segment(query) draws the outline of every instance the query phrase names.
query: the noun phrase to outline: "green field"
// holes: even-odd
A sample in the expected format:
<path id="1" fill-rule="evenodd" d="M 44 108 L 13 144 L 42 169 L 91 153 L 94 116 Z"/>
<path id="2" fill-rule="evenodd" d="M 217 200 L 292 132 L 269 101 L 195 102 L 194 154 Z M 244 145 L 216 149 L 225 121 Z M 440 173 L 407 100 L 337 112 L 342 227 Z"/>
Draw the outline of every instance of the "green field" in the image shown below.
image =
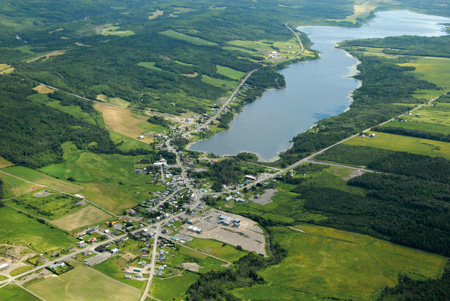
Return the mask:
<path id="1" fill-rule="evenodd" d="M 351 145 L 355 145 L 390 150 L 407 152 L 435 157 L 440 156 L 450 160 L 450 143 L 442 142 L 433 140 L 411 137 L 375 132 L 376 136 L 371 138 L 367 137 L 364 138 L 356 137 L 345 142 L 345 144 Z M 371 131 L 366 134 L 372 133 Z"/>
<path id="2" fill-rule="evenodd" d="M 438 125 L 446 126 L 450 128 L 450 103 L 436 103 L 436 107 L 432 106 L 425 106 L 413 112 L 415 114 L 402 116 L 402 119 L 409 121 L 405 123 L 413 122 L 414 123 L 426 123 Z M 421 116 L 419 117 L 414 116 L 418 113 Z"/>
<path id="3" fill-rule="evenodd" d="M 32 265 L 28 266 L 22 266 L 15 269 L 10 272 L 10 276 L 14 276 L 19 275 L 26 272 L 31 270 L 35 268 L 35 266 L 31 266 Z"/>
<path id="4" fill-rule="evenodd" d="M 306 234 L 280 227 L 273 228 L 275 241 L 280 243 L 282 247 L 288 250 L 288 256 L 279 264 L 268 268 L 259 273 L 267 283 L 249 288 L 242 288 L 232 291 L 236 296 L 243 299 L 314 300 L 334 298 L 360 300 L 370 300 L 376 292 L 388 285 L 392 286 L 396 284 L 400 272 L 419 278 L 431 277 L 436 278 L 440 277 L 447 259 L 443 257 L 392 244 L 363 235 L 328 228 L 309 225 L 298 226 L 309 234 Z"/>
<path id="5" fill-rule="evenodd" d="M 117 148 L 123 151 L 128 151 L 141 148 L 150 150 L 151 146 L 148 144 L 131 138 L 113 131 L 110 131 L 110 137 L 113 142 L 117 144 L 118 143 L 122 143 Z"/>
<path id="6" fill-rule="evenodd" d="M 216 65 L 217 69 L 217 73 L 218 73 L 232 79 L 237 80 L 241 79 L 244 75 L 244 73 L 240 71 L 226 67 L 218 65 Z"/>
<path id="7" fill-rule="evenodd" d="M 109 155 L 97 154 L 72 148 L 70 144 L 64 144 L 64 156 L 65 162 L 44 167 L 40 170 L 55 177 L 64 178 L 62 179 L 71 177 L 84 186 L 83 195 L 100 206 L 108 210 L 118 213 L 123 209 L 133 207 L 140 200 L 145 200 L 149 190 L 158 190 L 161 186 L 153 185 L 151 179 L 144 175 L 136 174 L 134 170 L 134 164 L 145 156 L 125 156 L 117 154 Z"/>
<path id="8" fill-rule="evenodd" d="M 201 80 L 206 83 L 218 87 L 224 87 L 233 88 L 237 86 L 238 84 L 238 82 L 237 81 L 233 81 L 220 79 L 213 78 L 203 74 Z"/>
<path id="9" fill-rule="evenodd" d="M 126 279 L 123 277 L 127 274 L 121 272 L 124 268 L 130 265 L 126 260 L 118 256 L 114 256 L 114 257 L 94 266 L 94 269 L 106 275 L 119 281 L 137 288 L 137 289 L 144 290 L 147 282 L 145 281 L 141 281 L 130 279 Z"/>
<path id="10" fill-rule="evenodd" d="M 30 218 L 8 207 L 2 207 L 0 210 L 0 218 L 7 227 L 0 227 L 0 243 L 12 243 L 21 244 L 39 252 L 46 252 L 55 249 L 68 246 L 69 244 L 73 244 L 75 240 L 62 232 L 47 225 L 43 224 L 32 218 Z"/>
<path id="11" fill-rule="evenodd" d="M 151 288 L 149 294 L 154 297 L 161 300 L 184 300 L 186 296 L 185 293 L 189 286 L 198 280 L 199 276 L 197 274 L 187 271 L 185 271 L 179 276 L 167 279 L 164 279 L 156 277 L 153 279 Z"/>
<path id="12" fill-rule="evenodd" d="M 421 98 L 431 99 L 443 94 L 448 91 L 450 91 L 450 72 L 447 70 L 450 70 L 450 58 L 430 57 L 422 57 L 410 63 L 400 64 L 403 66 L 412 66 L 417 69 L 411 72 L 418 75 L 422 79 L 431 82 L 435 84 L 439 87 L 443 89 L 438 91 L 434 90 L 418 90 L 415 96 Z"/>
<path id="13" fill-rule="evenodd" d="M 62 191 L 69 193 L 76 193 L 82 190 L 84 187 L 65 181 L 64 181 L 51 177 L 33 169 L 20 166 L 11 167 L 0 169 L 5 172 L 34 183 L 54 189 Z"/>
<path id="14" fill-rule="evenodd" d="M 154 70 L 159 71 L 165 72 L 166 71 L 162 69 L 155 66 L 155 62 L 142 62 L 138 63 L 138 65 L 139 66 L 150 69 Z"/>
<path id="15" fill-rule="evenodd" d="M 2 300 L 9 301 L 14 301 L 18 300 L 23 301 L 32 301 L 37 300 L 35 301 L 41 300 L 38 298 L 16 285 L 8 285 L 1 288 L 0 289 L 0 295 Z"/>
<path id="16" fill-rule="evenodd" d="M 138 300 L 141 294 L 140 290 L 134 288 L 113 280 L 94 270 L 83 266 L 77 266 L 76 268 L 57 277 L 51 277 L 31 284 L 28 289 L 47 300 Z"/>
<path id="17" fill-rule="evenodd" d="M 411 122 L 390 122 L 382 126 L 385 127 L 395 127 L 413 130 L 416 130 L 436 133 L 440 133 L 446 135 L 450 135 L 450 126 L 443 125 L 424 122 L 413 121 Z"/>
<path id="18" fill-rule="evenodd" d="M 199 239 L 195 238 L 186 245 L 191 248 L 196 248 L 203 251 L 210 255 L 220 258 L 232 263 L 248 253 L 244 252 L 246 251 L 241 251 L 237 250 L 234 246 L 225 245 L 221 242 L 209 239 Z"/>
<path id="19" fill-rule="evenodd" d="M 51 195 L 43 197 L 35 196 L 35 194 L 43 193 L 45 191 L 42 189 L 14 199 L 9 201 L 8 204 L 28 213 L 42 217 L 50 220 L 54 220 L 75 212 L 83 207 L 75 204 L 80 201 L 80 199 L 64 194 L 58 193 L 54 191 L 49 191 Z"/>
<path id="20" fill-rule="evenodd" d="M 206 255 L 207 253 L 200 252 L 180 246 L 178 251 L 170 249 L 169 250 L 163 249 L 170 253 L 165 256 L 170 259 L 165 263 L 172 268 L 178 269 L 179 270 L 183 269 L 182 266 L 183 263 L 196 263 L 200 266 L 199 271 L 201 273 L 205 273 L 211 270 L 222 270 L 226 269 L 224 266 L 226 263 Z M 162 277 L 167 277 L 164 273 Z"/>
<path id="21" fill-rule="evenodd" d="M 5 195 L 4 196 L 5 198 L 9 198 L 18 196 L 40 188 L 42 188 L 42 186 L 38 185 L 28 182 L 22 180 L 16 177 L 8 175 L 0 171 L 0 178 L 3 182 L 4 183 L 3 187 Z"/>
<path id="22" fill-rule="evenodd" d="M 167 30 L 159 33 L 168 37 L 188 42 L 195 45 L 204 46 L 213 46 L 217 45 L 217 44 L 200 38 L 183 34 L 172 30 Z"/>

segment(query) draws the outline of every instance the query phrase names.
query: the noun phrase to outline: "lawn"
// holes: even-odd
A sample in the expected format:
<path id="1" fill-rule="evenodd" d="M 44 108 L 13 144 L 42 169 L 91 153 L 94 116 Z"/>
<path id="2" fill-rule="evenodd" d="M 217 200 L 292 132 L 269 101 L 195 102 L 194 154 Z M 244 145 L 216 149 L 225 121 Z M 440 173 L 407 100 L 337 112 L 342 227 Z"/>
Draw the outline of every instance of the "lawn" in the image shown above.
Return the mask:
<path id="1" fill-rule="evenodd" d="M 372 138 L 366 137 L 365 138 L 357 137 L 351 139 L 345 142 L 345 144 L 352 145 L 356 145 L 375 148 L 407 152 L 435 157 L 440 156 L 450 160 L 450 143 L 412 137 L 375 132 L 376 136 Z M 372 133 L 371 131 L 366 134 Z"/>
<path id="2" fill-rule="evenodd" d="M 387 285 L 395 285 L 399 273 L 413 274 L 422 277 L 440 278 L 447 259 L 440 256 L 395 245 L 366 236 L 328 228 L 301 224 L 300 228 L 311 234 L 306 234 L 280 227 L 273 227 L 275 241 L 288 251 L 288 256 L 279 264 L 268 268 L 258 273 L 265 279 L 267 283 L 249 288 L 242 288 L 232 291 L 238 298 L 247 299 L 288 299 L 293 298 L 302 300 L 332 298 L 360 300 L 370 300 L 375 293 Z"/>
<path id="3" fill-rule="evenodd" d="M 68 246 L 69 244 L 73 244 L 76 240 L 70 237 L 61 231 L 57 229 L 41 223 L 36 220 L 7 207 L 0 207 L 0 218 L 5 226 L 0 228 L 0 243 L 5 243 L 10 244 L 12 243 L 25 245 L 38 252 L 46 252 L 51 250 Z"/>
<path id="4" fill-rule="evenodd" d="M 172 30 L 167 30 L 159 33 L 168 37 L 188 42 L 195 45 L 204 46 L 213 46 L 217 45 L 217 44 L 200 38 L 183 34 Z"/>
<path id="5" fill-rule="evenodd" d="M 14 199 L 9 201 L 8 204 L 28 213 L 42 217 L 46 219 L 53 220 L 63 217 L 65 215 L 74 213 L 82 208 L 78 203 L 81 199 L 70 196 L 70 195 L 58 193 L 54 191 L 49 191 L 50 195 L 46 196 L 34 196 L 46 191 L 42 189 Z"/>
<path id="6" fill-rule="evenodd" d="M 57 190 L 63 191 L 67 193 L 76 193 L 82 190 L 84 187 L 69 182 L 57 179 L 30 168 L 19 166 L 15 166 L 13 167 L 9 167 L 1 169 L 3 171 L 7 173 L 37 184 L 51 188 Z"/>
<path id="7" fill-rule="evenodd" d="M 233 81 L 220 79 L 213 78 L 203 74 L 201 80 L 206 83 L 218 87 L 224 87 L 233 88 L 237 86 L 238 84 L 238 82 L 237 81 Z"/>
<path id="8" fill-rule="evenodd" d="M 138 300 L 141 294 L 140 290 L 131 287 L 114 280 L 92 269 L 83 266 L 79 266 L 74 269 L 57 277 L 50 277 L 38 282 L 32 284 L 27 288 L 47 300 Z"/>
<path id="9" fill-rule="evenodd" d="M 146 149 L 150 150 L 151 146 L 148 144 L 131 138 L 113 131 L 110 131 L 110 137 L 112 141 L 116 144 L 120 143 L 119 144 L 118 149 L 122 150 L 123 151 L 128 151 L 137 149 L 141 148 L 142 149 Z"/>
<path id="10" fill-rule="evenodd" d="M 94 269 L 112 278 L 141 290 L 144 290 L 147 282 L 145 281 L 141 281 L 130 279 L 126 279 L 123 277 L 127 274 L 121 272 L 125 267 L 129 265 L 126 260 L 119 256 L 114 256 L 114 257 L 94 266 Z"/>
<path id="11" fill-rule="evenodd" d="M 5 198 L 9 198 L 14 197 L 42 188 L 43 186 L 24 181 L 14 176 L 9 175 L 4 173 L 0 170 L 0 178 L 3 182 L 3 187 L 5 194 Z"/>
<path id="12" fill-rule="evenodd" d="M 111 215 L 108 214 L 94 206 L 89 205 L 71 214 L 52 221 L 52 224 L 62 229 L 67 231 L 71 231 L 81 227 L 87 226 L 111 218 Z"/>
<path id="13" fill-rule="evenodd" d="M 38 298 L 16 285 L 8 285 L 1 288 L 0 289 L 0 295 L 2 300 L 7 301 L 14 301 L 18 300 L 23 301 L 32 301 L 37 300 L 35 301 L 41 300 Z"/>
<path id="14" fill-rule="evenodd" d="M 235 80 L 239 80 L 243 77 L 245 73 L 237 70 L 222 66 L 218 65 L 216 65 L 217 69 L 217 73 L 218 73 L 227 77 Z"/>
<path id="15" fill-rule="evenodd" d="M 194 273 L 188 271 L 184 271 L 181 276 L 179 276 L 167 279 L 164 279 L 156 277 L 153 279 L 151 288 L 149 294 L 154 297 L 161 300 L 184 300 L 186 296 L 185 293 L 189 286 L 198 280 L 200 276 Z"/>
<path id="16" fill-rule="evenodd" d="M 14 276 L 19 275 L 26 272 L 31 270 L 35 268 L 35 266 L 29 265 L 25 266 L 22 266 L 15 269 L 10 272 L 10 276 Z"/>

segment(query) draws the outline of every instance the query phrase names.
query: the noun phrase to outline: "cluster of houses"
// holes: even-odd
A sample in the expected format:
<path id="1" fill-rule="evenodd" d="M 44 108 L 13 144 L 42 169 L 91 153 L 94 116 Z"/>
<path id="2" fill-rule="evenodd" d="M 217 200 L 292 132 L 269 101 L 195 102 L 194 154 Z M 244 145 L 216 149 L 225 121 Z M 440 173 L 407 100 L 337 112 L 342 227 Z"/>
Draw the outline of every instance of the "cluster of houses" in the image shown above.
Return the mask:
<path id="1" fill-rule="evenodd" d="M 220 216 L 219 214 L 219 219 L 218 224 L 222 224 L 226 226 L 232 225 L 232 227 L 239 228 L 240 226 L 240 220 L 238 219 L 234 219 L 231 217 L 221 214 Z"/>

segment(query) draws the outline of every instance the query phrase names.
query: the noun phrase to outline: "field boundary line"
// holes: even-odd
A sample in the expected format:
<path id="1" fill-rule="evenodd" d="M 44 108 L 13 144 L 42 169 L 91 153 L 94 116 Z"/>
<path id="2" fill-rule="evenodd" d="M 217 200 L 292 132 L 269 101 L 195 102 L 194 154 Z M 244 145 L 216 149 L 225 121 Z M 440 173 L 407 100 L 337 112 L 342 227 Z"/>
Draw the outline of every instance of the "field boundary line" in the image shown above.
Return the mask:
<path id="1" fill-rule="evenodd" d="M 41 300 L 45 301 L 47 300 L 43 298 L 33 292 L 29 290 L 23 286 L 21 285 L 17 285 L 20 287 L 24 290 L 33 295 Z M 14 285 L 13 283 L 12 285 Z"/>

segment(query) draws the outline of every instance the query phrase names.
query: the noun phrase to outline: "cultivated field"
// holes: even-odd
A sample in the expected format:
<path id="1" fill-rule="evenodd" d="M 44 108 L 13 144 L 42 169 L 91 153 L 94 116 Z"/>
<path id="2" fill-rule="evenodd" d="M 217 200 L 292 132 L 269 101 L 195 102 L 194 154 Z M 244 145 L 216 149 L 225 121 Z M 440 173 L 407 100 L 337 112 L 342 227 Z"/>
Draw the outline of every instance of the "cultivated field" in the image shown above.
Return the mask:
<path id="1" fill-rule="evenodd" d="M 0 74 L 8 74 L 12 73 L 15 69 L 10 65 L 6 64 L 0 64 Z"/>
<path id="2" fill-rule="evenodd" d="M 21 244 L 31 248 L 36 251 L 41 252 L 46 252 L 58 248 L 64 247 L 76 241 L 59 230 L 51 228 L 51 227 L 41 223 L 36 220 L 7 207 L 2 207 L 0 210 L 0 220 L 8 227 L 0 227 L 0 243 L 12 244 L 11 243 Z"/>
<path id="3" fill-rule="evenodd" d="M 44 85 L 41 84 L 32 89 L 36 91 L 40 94 L 47 94 L 54 93 L 55 90 L 51 89 Z"/>
<path id="4" fill-rule="evenodd" d="M 102 35 L 107 36 L 112 35 L 122 37 L 127 37 L 135 34 L 134 32 L 130 30 L 119 31 L 117 30 L 121 27 L 115 26 L 110 26 L 112 27 L 105 28 L 103 29 L 102 34 Z"/>
<path id="5" fill-rule="evenodd" d="M 167 30 L 159 33 L 168 37 L 188 42 L 192 44 L 193 44 L 201 46 L 213 46 L 217 45 L 217 44 L 200 38 L 183 34 L 172 30 Z"/>
<path id="6" fill-rule="evenodd" d="M 158 9 L 154 12 L 152 12 L 148 18 L 148 19 L 152 20 L 158 18 L 158 17 L 163 15 L 164 13 L 165 12 Z"/>
<path id="7" fill-rule="evenodd" d="M 51 188 L 57 190 L 63 191 L 69 193 L 76 193 L 82 190 L 83 187 L 75 184 L 57 179 L 44 174 L 38 171 L 25 167 L 17 166 L 13 166 L 15 167 L 11 167 L 0 169 L 5 172 L 34 183 Z"/>
<path id="8" fill-rule="evenodd" d="M 149 117 L 137 115 L 133 116 L 130 110 L 110 106 L 102 104 L 97 104 L 93 107 L 102 113 L 105 124 L 107 129 L 111 130 L 136 140 L 140 135 L 144 134 L 144 138 L 140 141 L 147 144 L 153 142 L 152 135 L 148 136 L 151 132 L 152 124 L 146 122 Z M 140 123 L 144 121 L 148 124 L 144 127 Z"/>
<path id="9" fill-rule="evenodd" d="M 376 136 L 371 138 L 367 137 L 364 138 L 356 137 L 345 142 L 345 144 L 352 145 L 358 145 L 368 147 L 398 151 L 408 152 L 416 154 L 425 155 L 435 157 L 440 156 L 450 160 L 450 143 L 442 142 L 433 140 L 404 136 L 375 132 Z"/>
<path id="10" fill-rule="evenodd" d="M 223 85 L 227 86 L 229 89 L 234 88 L 238 85 L 238 82 L 236 81 L 226 80 L 213 78 L 203 74 L 201 80 L 206 83 L 218 87 L 223 87 Z"/>
<path id="11" fill-rule="evenodd" d="M 112 216 L 94 206 L 90 205 L 81 209 L 76 212 L 71 214 L 52 221 L 52 224 L 62 229 L 67 231 L 71 231 L 78 228 L 96 223 L 110 218 Z"/>
<path id="12" fill-rule="evenodd" d="M 240 71 L 223 66 L 217 65 L 216 64 L 217 72 L 218 73 L 232 79 L 237 80 L 241 79 L 244 75 L 244 73 Z"/>
<path id="13" fill-rule="evenodd" d="M 66 52 L 62 51 L 54 51 L 52 52 L 40 55 L 37 56 L 31 59 L 27 60 L 26 59 L 26 63 L 30 63 L 35 62 L 39 60 L 45 61 L 54 56 L 57 56 L 62 55 Z"/>
<path id="14" fill-rule="evenodd" d="M 151 288 L 149 294 L 154 297 L 161 300 L 185 300 L 185 293 L 189 286 L 198 280 L 199 276 L 196 274 L 188 271 L 184 271 L 180 276 L 176 276 L 168 279 L 156 278 L 153 279 Z"/>
<path id="15" fill-rule="evenodd" d="M 139 65 L 137 66 L 139 66 L 150 69 L 163 72 L 169 72 L 162 69 L 155 66 L 156 63 L 154 62 L 141 62 L 137 64 Z"/>
<path id="16" fill-rule="evenodd" d="M 38 282 L 32 284 L 27 288 L 47 300 L 137 300 L 141 293 L 139 290 L 116 281 L 92 269 L 82 266 L 77 266 L 76 268 L 57 277 L 50 277 Z"/>
<path id="17" fill-rule="evenodd" d="M 41 300 L 38 298 L 16 285 L 8 285 L 1 288 L 0 289 L 0 295 L 2 300 L 7 301 L 14 301 L 18 300 L 25 301 L 35 301 Z"/>
<path id="18" fill-rule="evenodd" d="M 416 278 L 432 277 L 436 278 L 440 277 L 447 259 L 440 256 L 395 245 L 363 235 L 336 230 L 330 228 L 305 225 L 298 227 L 304 229 L 308 234 L 295 231 L 280 227 L 273 228 L 275 240 L 280 243 L 282 247 L 288 250 L 288 255 L 280 264 L 270 267 L 259 273 L 268 283 L 247 288 L 238 289 L 233 292 L 237 297 L 245 299 L 315 299 L 332 298 L 362 300 L 369 300 L 379 290 L 388 285 L 396 285 L 399 273 L 405 273 Z"/>

